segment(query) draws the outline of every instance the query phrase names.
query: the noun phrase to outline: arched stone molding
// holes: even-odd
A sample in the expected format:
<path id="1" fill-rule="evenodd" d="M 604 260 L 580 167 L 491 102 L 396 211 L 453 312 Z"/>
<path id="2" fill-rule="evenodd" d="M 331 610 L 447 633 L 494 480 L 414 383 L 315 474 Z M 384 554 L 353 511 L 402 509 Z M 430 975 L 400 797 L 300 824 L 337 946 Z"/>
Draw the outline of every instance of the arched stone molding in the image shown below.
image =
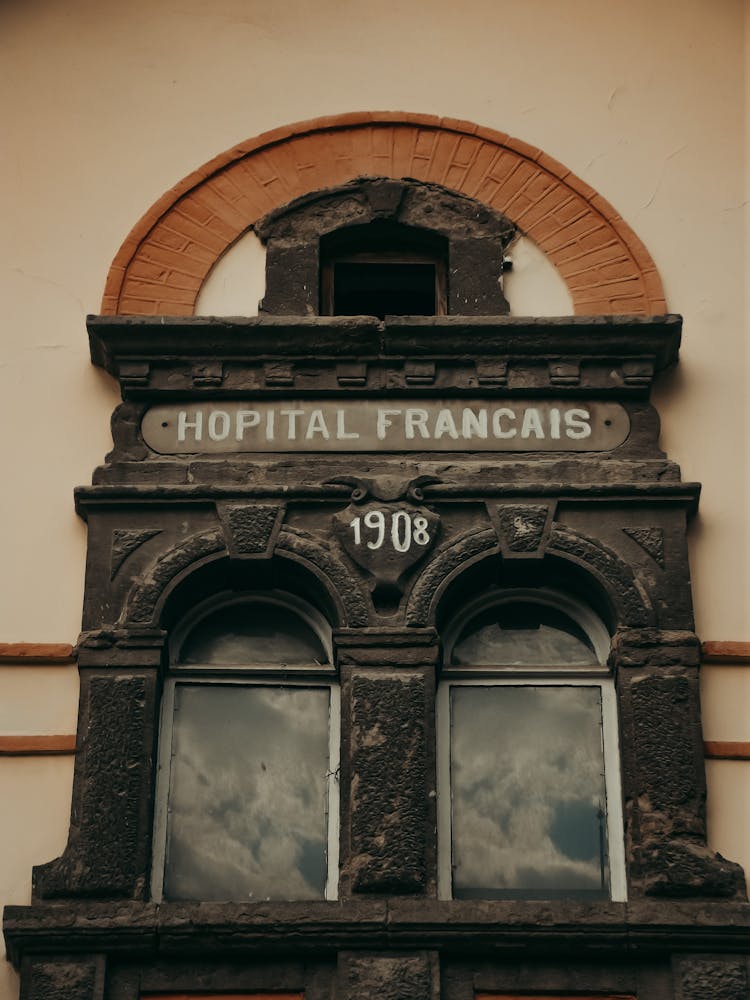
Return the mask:
<path id="1" fill-rule="evenodd" d="M 440 185 L 480 201 L 505 216 L 542 249 L 566 280 L 577 314 L 659 314 L 667 311 L 661 280 L 649 252 L 616 210 L 587 184 L 541 150 L 506 135 L 465 121 L 405 113 L 364 112 L 316 119 L 268 132 L 235 146 L 192 173 L 158 200 L 135 226 L 116 255 L 108 274 L 101 310 L 103 314 L 191 315 L 202 283 L 220 256 L 261 217 L 297 198 L 365 176 L 407 178 Z"/>
<path id="2" fill-rule="evenodd" d="M 336 556 L 328 548 L 306 532 L 287 526 L 281 531 L 275 551 L 306 564 L 315 571 L 318 577 L 322 576 L 329 582 L 328 587 L 342 608 L 345 615 L 340 627 L 366 627 L 370 621 L 369 603 L 356 579 Z"/>
<path id="3" fill-rule="evenodd" d="M 186 570 L 203 564 L 212 557 L 220 557 L 227 554 L 224 532 L 219 529 L 211 529 L 194 535 L 162 556 L 149 572 L 133 587 L 126 602 L 120 624 L 124 626 L 156 624 L 162 606 L 168 594 L 178 585 Z M 317 577 L 341 614 L 340 627 L 362 627 L 369 624 L 369 613 L 367 600 L 357 581 L 335 555 L 306 532 L 286 526 L 281 529 L 273 552 L 303 565 Z"/>
<path id="4" fill-rule="evenodd" d="M 600 543 L 589 538 L 581 533 L 558 524 L 553 524 L 546 553 L 576 564 L 595 579 L 609 596 L 614 606 L 617 625 L 623 628 L 642 628 L 655 625 L 654 614 L 650 601 L 638 583 L 628 565 L 613 552 Z"/>
<path id="5" fill-rule="evenodd" d="M 499 550 L 498 540 L 494 529 L 482 527 L 465 533 L 438 552 L 433 560 L 421 574 L 409 597 L 405 616 L 406 624 L 411 627 L 424 627 L 432 623 L 434 608 L 440 595 L 455 575 L 469 567 L 478 558 Z"/>
<path id="6" fill-rule="evenodd" d="M 121 625 L 152 625 L 157 617 L 157 610 L 162 596 L 184 570 L 212 555 L 225 551 L 224 533 L 218 529 L 211 529 L 192 536 L 160 557 L 151 570 L 138 581 L 130 592 L 123 611 Z"/>
<path id="7" fill-rule="evenodd" d="M 648 598 L 639 586 L 628 566 L 606 547 L 569 528 L 554 524 L 544 553 L 574 564 L 591 577 L 608 596 L 613 606 L 616 624 L 622 628 L 646 628 L 655 625 L 653 610 Z M 424 627 L 433 623 L 437 604 L 450 583 L 479 559 L 500 551 L 496 530 L 489 528 L 481 528 L 462 535 L 441 551 L 421 575 L 409 598 L 406 613 L 406 624 L 413 627 Z"/>

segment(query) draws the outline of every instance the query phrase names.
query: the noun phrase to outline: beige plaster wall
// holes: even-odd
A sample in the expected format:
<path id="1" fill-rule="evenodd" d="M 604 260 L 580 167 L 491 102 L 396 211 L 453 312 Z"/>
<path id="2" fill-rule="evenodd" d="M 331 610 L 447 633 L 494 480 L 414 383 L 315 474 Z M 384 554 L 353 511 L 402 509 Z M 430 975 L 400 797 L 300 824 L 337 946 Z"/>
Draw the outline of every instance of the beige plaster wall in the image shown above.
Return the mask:
<path id="1" fill-rule="evenodd" d="M 108 264 L 133 223 L 170 186 L 209 158 L 247 137 L 295 120 L 359 109 L 409 110 L 468 119 L 510 133 L 547 151 L 602 193 L 643 239 L 661 271 L 670 308 L 686 317 L 681 365 L 658 389 L 664 445 L 688 478 L 705 483 L 700 515 L 692 531 L 692 558 L 698 629 L 704 639 L 749 640 L 747 419 L 743 419 L 750 309 L 744 298 L 750 188 L 745 167 L 747 77 L 743 78 L 750 38 L 744 0 L 632 0 L 626 5 L 590 0 L 469 0 L 461 5 L 445 0 L 317 0 L 162 0 L 109 4 L 94 0 L 6 0 L 0 6 L 0 212 L 4 233 L 0 246 L 0 446 L 4 461 L 0 508 L 3 562 L 0 641 L 74 642 L 79 627 L 86 533 L 72 510 L 72 488 L 86 482 L 110 446 L 108 420 L 117 399 L 113 384 L 88 363 L 84 315 L 98 310 Z M 17 803 L 14 820 L 0 831 L 0 898 L 16 900 L 28 892 L 29 867 L 60 851 L 68 821 L 70 760 L 1 760 L 2 794 Z M 748 808 L 747 765 L 717 762 L 710 769 L 713 817 Z M 737 857 L 743 846 L 716 820 L 715 846 Z M 5 971 L 0 974 L 0 1000 L 16 995 Z M 46 698 L 38 674 L 32 698 Z M 258 248 L 249 253 L 257 282 Z"/>
<path id="2" fill-rule="evenodd" d="M 257 315 L 259 300 L 263 297 L 265 288 L 265 251 L 258 237 L 249 231 L 235 242 L 212 269 L 202 286 L 196 302 L 195 314 L 205 316 L 250 316 Z M 574 310 L 571 294 L 564 280 L 552 263 L 530 238 L 521 235 L 509 249 L 506 255 L 512 262 L 512 270 L 502 277 L 502 286 L 512 315 L 560 316 L 572 314 Z"/>
<path id="3" fill-rule="evenodd" d="M 78 0 L 62 5 L 51 0 L 10 0 L 0 7 L 0 53 L 4 131 L 1 196 L 5 233 L 2 249 L 3 365 L 0 371 L 3 447 L 14 488 L 2 492 L 3 553 L 13 586 L 0 611 L 2 640 L 69 641 L 78 632 L 84 538 L 69 501 L 72 485 L 85 481 L 108 447 L 108 415 L 116 397 L 108 380 L 87 366 L 83 315 L 98 309 L 104 276 L 118 245 L 141 213 L 165 190 L 199 164 L 241 139 L 284 123 L 328 113 L 371 108 L 415 110 L 471 119 L 521 137 L 558 158 L 610 200 L 644 240 L 661 271 L 670 307 L 686 316 L 681 367 L 657 393 L 664 417 L 663 442 L 689 478 L 705 483 L 701 514 L 692 535 L 698 626 L 704 638 L 748 639 L 747 534 L 743 509 L 746 436 L 740 415 L 745 357 L 743 282 L 743 127 L 743 0 L 683 0 L 676 18 L 674 0 L 603 4 L 596 0 L 447 3 L 306 2 L 167 0 L 114 5 Z M 32 516 L 37 527 L 31 537 L 14 526 Z"/>
<path id="4" fill-rule="evenodd" d="M 70 756 L 44 756 L 40 757 L 0 757 L 0 797 L 2 821 L 0 825 L 0 905 L 28 903 L 30 897 L 32 867 L 58 857 L 67 842 L 74 758 Z M 0 666 L 0 735 L 62 735 L 74 733 L 76 728 L 79 681 L 76 666 L 30 666 L 10 664 Z M 18 996 L 17 976 L 4 958 L 4 942 L 0 937 L 0 1000 L 7 1000 Z"/>

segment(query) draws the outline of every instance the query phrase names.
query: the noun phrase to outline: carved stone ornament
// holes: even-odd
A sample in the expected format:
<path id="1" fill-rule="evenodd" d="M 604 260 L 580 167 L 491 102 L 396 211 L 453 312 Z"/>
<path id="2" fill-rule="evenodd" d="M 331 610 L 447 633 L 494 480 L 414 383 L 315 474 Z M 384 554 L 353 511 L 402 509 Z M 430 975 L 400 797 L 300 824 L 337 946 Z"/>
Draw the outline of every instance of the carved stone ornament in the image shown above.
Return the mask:
<path id="1" fill-rule="evenodd" d="M 276 541 L 285 512 L 284 506 L 276 504 L 247 504 L 217 503 L 217 511 L 224 533 L 228 551 L 231 557 L 236 558 L 270 557 L 274 545 Z"/>
<path id="2" fill-rule="evenodd" d="M 365 504 L 353 503 L 333 517 L 333 528 L 342 546 L 352 560 L 372 578 L 371 589 L 393 593 L 403 591 L 402 582 L 408 571 L 422 559 L 434 544 L 440 525 L 440 517 L 425 507 L 402 502 L 388 503 L 375 501 Z"/>
<path id="3" fill-rule="evenodd" d="M 111 553 L 111 564 L 110 579 L 114 579 L 125 561 L 134 551 L 147 541 L 161 532 L 161 529 L 155 528 L 151 529 L 132 530 L 124 529 L 115 529 L 112 534 Z"/>
<path id="4" fill-rule="evenodd" d="M 549 533 L 552 512 L 549 504 L 502 504 L 490 511 L 498 532 L 498 536 L 504 556 L 508 557 L 519 556 L 528 557 L 543 554 L 544 543 Z"/>
<path id="5" fill-rule="evenodd" d="M 663 569 L 665 565 L 664 554 L 664 543 L 663 530 L 658 527 L 635 528 L 627 527 L 623 529 L 624 533 L 631 538 Z"/>

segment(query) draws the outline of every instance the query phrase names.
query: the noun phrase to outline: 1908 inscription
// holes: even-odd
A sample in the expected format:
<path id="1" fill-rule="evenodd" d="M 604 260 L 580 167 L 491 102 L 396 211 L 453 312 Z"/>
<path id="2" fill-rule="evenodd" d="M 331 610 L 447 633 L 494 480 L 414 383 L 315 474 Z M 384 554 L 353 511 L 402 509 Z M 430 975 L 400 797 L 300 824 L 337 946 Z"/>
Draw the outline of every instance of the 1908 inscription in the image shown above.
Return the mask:
<path id="1" fill-rule="evenodd" d="M 481 451 L 584 451 L 611 450 L 624 442 L 630 430 L 629 418 L 621 404 L 583 401 L 459 400 L 368 400 L 253 401 L 200 404 L 185 403 L 155 407 L 147 411 L 142 422 L 143 440 L 153 451 L 164 454 L 248 452 Z"/>

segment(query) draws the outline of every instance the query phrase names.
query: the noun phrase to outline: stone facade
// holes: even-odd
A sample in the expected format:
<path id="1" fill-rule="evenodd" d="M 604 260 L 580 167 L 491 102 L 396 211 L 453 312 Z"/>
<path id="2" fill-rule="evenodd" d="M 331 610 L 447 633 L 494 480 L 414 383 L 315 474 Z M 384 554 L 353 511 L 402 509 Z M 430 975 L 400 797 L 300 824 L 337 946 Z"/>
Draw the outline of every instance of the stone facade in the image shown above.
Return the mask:
<path id="1" fill-rule="evenodd" d="M 476 253 L 474 202 L 410 183 L 384 189 L 369 181 L 352 190 L 324 192 L 268 219 L 270 313 L 252 321 L 96 316 L 89 321 L 92 359 L 119 379 L 123 401 L 113 415 L 114 448 L 75 501 L 89 528 L 89 546 L 79 663 L 82 687 L 70 842 L 61 858 L 36 869 L 32 906 L 7 908 L 4 928 L 11 958 L 22 970 L 22 1000 L 133 1000 L 145 992 L 298 992 L 428 1000 L 489 994 L 638 996 L 639 1000 L 737 1000 L 746 986 L 748 912 L 741 869 L 712 852 L 706 844 L 705 785 L 697 680 L 699 644 L 694 632 L 685 532 L 700 492 L 658 448 L 659 421 L 649 397 L 653 379 L 677 359 L 681 323 L 676 316 L 610 316 L 520 320 L 493 314 L 499 300 L 489 290 L 502 259 Z M 467 596 L 496 584 L 554 587 L 584 596 L 612 635 L 609 664 L 617 690 L 628 902 L 565 900 L 446 900 L 437 898 L 435 695 L 446 623 Z M 243 592 L 286 591 L 310 602 L 330 622 L 341 690 L 340 875 L 337 900 L 305 902 L 158 902 L 150 897 L 160 697 L 169 668 L 169 636 L 195 605 L 227 589 Z M 391 408 L 442 399 L 510 406 L 521 398 L 618 405 L 630 431 L 615 449 L 585 452 L 564 443 L 542 455 L 529 442 L 503 454 L 455 447 L 434 455 L 413 447 L 390 452 L 173 454 L 149 448 L 140 428 L 151 407 L 204 401 L 216 406 L 239 399 L 382 400 Z M 376 204 L 395 215 L 442 199 L 442 212 L 461 205 L 471 219 L 437 226 L 475 266 L 483 304 L 474 316 L 368 318 L 308 316 L 310 302 L 281 288 L 288 257 L 272 244 L 285 239 L 301 261 L 354 196 L 365 214 Z M 431 541 L 415 559 L 358 555 L 341 531 L 357 509 L 424 519 Z M 504 217 L 487 214 L 496 241 L 514 230 Z"/>

